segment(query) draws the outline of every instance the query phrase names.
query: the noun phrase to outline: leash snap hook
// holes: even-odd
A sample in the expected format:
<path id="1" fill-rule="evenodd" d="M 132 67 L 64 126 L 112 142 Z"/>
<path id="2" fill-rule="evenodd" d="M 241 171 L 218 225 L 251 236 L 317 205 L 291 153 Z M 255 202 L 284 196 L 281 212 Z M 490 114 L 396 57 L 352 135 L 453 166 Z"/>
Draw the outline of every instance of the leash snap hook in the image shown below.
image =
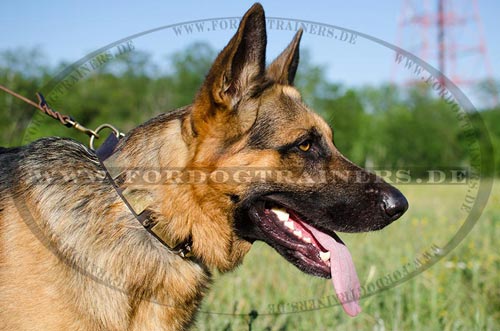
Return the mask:
<path id="1" fill-rule="evenodd" d="M 91 131 L 89 143 L 89 146 L 91 150 L 95 150 L 94 145 L 94 143 L 95 139 L 99 139 L 99 132 L 103 130 L 104 129 L 110 129 L 116 137 L 116 138 L 120 139 L 120 138 L 124 137 L 124 133 L 120 132 L 117 128 L 110 124 L 106 123 L 104 123 L 97 127 L 94 131 L 90 130 L 88 131 Z"/>
<path id="2" fill-rule="evenodd" d="M 70 117 L 66 118 L 68 119 L 65 119 L 66 124 L 64 124 L 68 127 L 73 128 L 89 136 L 91 139 L 95 137 L 96 139 L 97 137 L 98 140 L 99 136 L 96 131 L 89 129 L 77 122 Z"/>

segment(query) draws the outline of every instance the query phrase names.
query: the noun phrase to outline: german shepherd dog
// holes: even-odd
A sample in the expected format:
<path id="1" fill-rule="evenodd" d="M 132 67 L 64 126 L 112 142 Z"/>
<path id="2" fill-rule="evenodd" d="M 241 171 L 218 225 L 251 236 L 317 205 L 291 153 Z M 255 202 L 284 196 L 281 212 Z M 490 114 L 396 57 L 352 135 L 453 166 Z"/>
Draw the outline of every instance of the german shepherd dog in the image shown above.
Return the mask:
<path id="1" fill-rule="evenodd" d="M 347 314 L 359 314 L 359 284 L 349 252 L 335 232 L 361 232 L 381 229 L 400 217 L 408 207 L 407 201 L 398 190 L 350 162 L 335 147 L 331 130 L 324 120 L 305 105 L 293 83 L 299 59 L 300 30 L 285 50 L 266 68 L 265 64 L 266 30 L 264 11 L 260 4 L 255 4 L 244 16 L 235 35 L 217 57 L 191 105 L 158 116 L 134 129 L 123 138 L 105 164 L 112 177 L 106 176 L 95 152 L 70 139 L 44 138 L 24 147 L 0 149 L 0 330 L 184 330 L 192 325 L 198 308 L 210 284 L 211 270 L 230 271 L 240 264 L 254 241 L 261 240 L 268 244 L 287 260 L 306 273 L 331 279 Z M 163 172 L 160 185 L 137 180 L 138 168 L 151 173 L 155 169 L 177 169 Z M 154 223 L 155 237 L 138 220 L 127 203 L 138 213 L 144 214 Z M 185 180 L 185 174 L 198 168 L 207 180 Z M 187 242 L 190 254 L 179 254 L 172 247 Z M 256 170 L 269 175 L 265 178 L 254 176 Z"/>

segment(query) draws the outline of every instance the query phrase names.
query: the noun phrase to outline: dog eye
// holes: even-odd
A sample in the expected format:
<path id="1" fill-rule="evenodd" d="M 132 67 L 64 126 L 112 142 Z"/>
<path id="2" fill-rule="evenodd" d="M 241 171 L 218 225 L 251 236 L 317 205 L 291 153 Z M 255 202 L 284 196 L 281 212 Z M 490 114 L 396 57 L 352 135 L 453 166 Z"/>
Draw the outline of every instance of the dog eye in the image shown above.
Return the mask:
<path id="1" fill-rule="evenodd" d="M 311 146 L 311 141 L 309 140 L 307 140 L 303 142 L 298 145 L 298 147 L 301 151 L 306 152 L 310 150 Z"/>

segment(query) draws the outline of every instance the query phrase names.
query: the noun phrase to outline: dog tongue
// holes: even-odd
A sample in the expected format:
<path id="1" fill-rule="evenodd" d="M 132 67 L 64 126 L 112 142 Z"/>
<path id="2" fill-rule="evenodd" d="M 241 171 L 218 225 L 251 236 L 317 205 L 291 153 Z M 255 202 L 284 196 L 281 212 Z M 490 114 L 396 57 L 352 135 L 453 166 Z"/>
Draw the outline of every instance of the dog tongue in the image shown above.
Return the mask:
<path id="1" fill-rule="evenodd" d="M 304 224 L 314 236 L 317 241 L 326 249 L 330 252 L 331 275 L 336 294 L 344 309 L 347 314 L 354 317 L 362 311 L 359 305 L 360 291 L 360 284 L 350 252 L 344 244 L 336 241 L 335 239 L 304 223 Z"/>

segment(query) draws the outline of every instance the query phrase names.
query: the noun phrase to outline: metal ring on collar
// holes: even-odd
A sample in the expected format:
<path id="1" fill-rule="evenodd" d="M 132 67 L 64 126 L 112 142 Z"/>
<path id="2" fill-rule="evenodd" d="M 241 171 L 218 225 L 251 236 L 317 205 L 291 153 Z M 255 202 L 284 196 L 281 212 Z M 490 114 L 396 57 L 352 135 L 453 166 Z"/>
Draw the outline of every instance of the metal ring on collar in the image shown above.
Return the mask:
<path id="1" fill-rule="evenodd" d="M 94 143 L 95 139 L 99 139 L 99 137 L 98 133 L 102 130 L 107 128 L 108 129 L 112 130 L 112 131 L 118 139 L 124 136 L 124 134 L 120 132 L 117 128 L 110 124 L 106 123 L 102 124 L 96 128 L 93 132 L 96 134 L 92 136 L 91 134 L 89 143 L 90 149 L 95 150 L 94 145 Z"/>

